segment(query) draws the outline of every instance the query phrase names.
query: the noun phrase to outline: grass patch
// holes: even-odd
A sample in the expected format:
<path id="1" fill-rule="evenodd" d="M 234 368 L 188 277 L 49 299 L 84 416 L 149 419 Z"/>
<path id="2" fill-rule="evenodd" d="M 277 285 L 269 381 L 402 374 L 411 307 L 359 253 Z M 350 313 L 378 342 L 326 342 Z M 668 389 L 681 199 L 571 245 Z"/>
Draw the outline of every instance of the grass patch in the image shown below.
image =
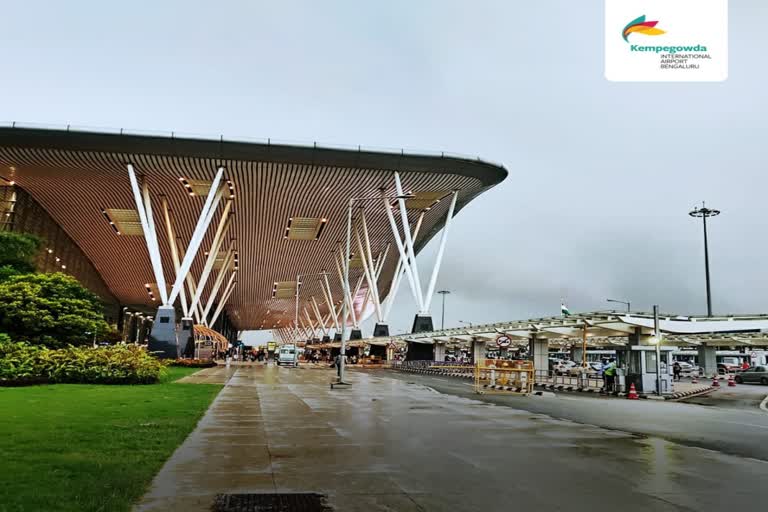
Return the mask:
<path id="1" fill-rule="evenodd" d="M 95 385 L 63 384 L 0 389 L 0 482 L 0 512 L 43 511 L 126 511 L 141 497 L 164 462 L 189 434 L 222 386 L 206 384 L 180 384 L 172 382 L 200 369 L 171 367 L 165 369 L 159 385 Z"/>

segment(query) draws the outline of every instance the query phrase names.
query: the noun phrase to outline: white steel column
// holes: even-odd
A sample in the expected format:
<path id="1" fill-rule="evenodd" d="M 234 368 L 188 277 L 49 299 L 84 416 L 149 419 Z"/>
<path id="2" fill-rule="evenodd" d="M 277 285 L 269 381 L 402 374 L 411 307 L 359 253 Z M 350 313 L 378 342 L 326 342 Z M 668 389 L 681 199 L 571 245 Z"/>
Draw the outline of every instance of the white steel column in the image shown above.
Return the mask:
<path id="1" fill-rule="evenodd" d="M 446 221 L 444 225 L 437 257 L 434 265 L 425 300 L 425 312 L 429 312 L 436 284 L 437 278 L 441 264 L 453 216 L 458 195 L 458 191 L 454 191 L 448 211 Z"/>
<path id="2" fill-rule="evenodd" d="M 410 261 L 409 265 L 419 296 L 419 303 L 420 313 L 426 313 L 424 304 L 423 292 L 421 288 L 421 282 L 419 277 L 418 268 L 413 242 L 411 235 L 407 212 L 405 205 L 404 194 L 398 171 L 394 175 L 397 195 L 399 196 L 398 201 L 405 240 L 406 247 L 410 256 Z"/>
<path id="3" fill-rule="evenodd" d="M 215 211 L 222 197 L 225 187 L 219 187 L 224 171 L 224 167 L 219 167 L 211 186 L 188 247 L 184 256 L 179 273 L 177 276 L 168 301 L 172 304 L 180 292 L 180 289 L 189 271 Z"/>
<path id="4" fill-rule="evenodd" d="M 376 290 L 375 270 L 372 263 L 369 266 L 369 258 L 361 242 L 359 234 L 356 228 L 355 233 L 356 245 L 362 257 L 364 276 L 368 284 L 368 288 L 369 294 L 366 294 L 366 303 L 361 311 L 362 312 L 367 304 L 368 295 L 371 295 L 374 302 L 374 305 L 377 321 L 381 322 L 381 310 Z"/>
<path id="5" fill-rule="evenodd" d="M 192 300 L 191 308 L 195 308 L 200 300 L 210 274 L 216 259 L 219 253 L 220 247 L 231 223 L 231 218 L 229 214 L 233 202 L 230 198 L 226 203 L 224 211 L 216 230 L 213 241 L 206 260 L 198 283 L 196 286 L 196 291 Z"/>
<path id="6" fill-rule="evenodd" d="M 389 220 L 395 242 L 399 252 L 401 265 L 404 269 L 408 278 L 414 299 L 419 309 L 422 309 L 422 305 L 420 285 L 417 287 L 410 265 L 408 263 L 408 257 L 397 227 L 388 198 L 384 198 L 385 211 Z M 410 226 L 405 222 L 403 226 L 405 232 L 408 232 L 410 237 Z"/>
<path id="7" fill-rule="evenodd" d="M 172 225 L 167 198 L 163 197 L 162 202 L 163 214 L 166 228 L 166 232 L 168 239 L 175 273 L 178 275 L 180 264 L 178 248 L 174 231 Z M 188 304 L 184 287 L 182 286 L 180 293 L 181 304 L 184 318 L 190 318 L 189 304 Z"/>
<path id="8" fill-rule="evenodd" d="M 213 288 L 202 313 L 202 320 L 205 325 L 207 325 L 207 320 L 208 314 L 217 295 L 221 285 L 232 261 L 234 253 L 233 247 L 231 244 L 223 261 L 222 267 L 218 273 Z"/>
<path id="9" fill-rule="evenodd" d="M 165 282 L 159 250 L 156 235 L 154 231 L 154 220 L 151 227 L 148 218 L 148 211 L 145 206 L 133 166 L 129 162 L 127 168 L 136 206 L 144 234 L 145 242 L 147 246 L 151 264 L 162 303 L 162 305 L 168 305 L 168 294 Z M 149 198 L 148 193 L 144 199 Z M 151 206 L 149 212 L 151 216 Z"/>
<path id="10" fill-rule="evenodd" d="M 352 320 L 353 328 L 356 324 L 356 319 L 353 304 L 353 296 L 349 286 L 344 284 L 344 273 L 338 259 L 334 257 L 335 260 L 340 281 L 343 290 L 347 290 L 347 293 L 342 292 L 345 295 L 344 300 L 346 302 L 348 309 L 348 314 Z M 345 256 L 341 254 L 340 253 L 341 263 L 343 266 Z M 343 325 L 346 325 L 347 319 L 345 314 L 342 320 Z M 347 261 L 345 267 L 346 272 L 348 273 L 347 267 L 349 266 L 349 261 Z M 339 247 L 341 253 L 341 246 L 340 249 Z"/>
<path id="11" fill-rule="evenodd" d="M 369 282 L 369 286 L 372 291 L 372 298 L 374 301 L 375 308 L 378 321 L 382 321 L 382 315 L 381 306 L 378 288 L 378 278 L 371 248 L 369 233 L 366 220 L 365 211 L 361 209 L 361 220 L 366 252 L 363 253 L 363 258 L 366 262 L 365 256 L 367 255 L 367 265 L 372 282 Z M 359 235 L 357 229 L 355 232 L 358 243 L 360 245 Z"/>
<path id="12" fill-rule="evenodd" d="M 315 314 L 324 336 L 328 336 L 328 330 L 326 325 L 326 321 L 323 318 L 320 312 L 319 307 L 316 300 L 313 295 L 311 298 L 313 312 Z"/>
<path id="13" fill-rule="evenodd" d="M 385 322 L 386 322 L 389 317 L 390 312 L 392 308 L 401 283 L 403 275 L 406 274 L 405 268 L 403 264 L 402 253 L 395 270 L 392 286 L 391 285 L 383 317 Z M 424 212 L 422 211 L 419 216 L 413 232 L 413 241 L 417 239 L 424 217 Z"/>
<path id="14" fill-rule="evenodd" d="M 211 320 L 209 325 L 212 327 L 215 323 L 233 291 L 236 284 L 235 278 L 238 272 L 234 271 L 231 275 L 226 288 L 218 305 Z"/>
<path id="15" fill-rule="evenodd" d="M 328 306 L 329 313 L 331 313 L 333 319 L 335 330 L 339 331 L 338 315 L 337 315 L 330 286 L 328 279 L 327 272 L 323 276 L 325 286 L 323 289 L 325 297 L 326 302 Z"/>
<path id="16" fill-rule="evenodd" d="M 309 324 L 312 329 L 313 333 L 313 337 L 316 335 L 318 330 L 319 330 L 319 326 L 315 328 L 315 325 L 311 318 L 311 317 L 307 310 L 306 305 L 304 308 L 304 313 Z"/>

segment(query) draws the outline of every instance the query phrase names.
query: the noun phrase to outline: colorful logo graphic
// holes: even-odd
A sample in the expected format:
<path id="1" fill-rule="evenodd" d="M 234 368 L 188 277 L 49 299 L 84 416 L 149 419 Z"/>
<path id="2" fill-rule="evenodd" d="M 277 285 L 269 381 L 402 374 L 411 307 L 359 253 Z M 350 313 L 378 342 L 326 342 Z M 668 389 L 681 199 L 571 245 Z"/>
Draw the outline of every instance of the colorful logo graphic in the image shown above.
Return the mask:
<path id="1" fill-rule="evenodd" d="M 623 39 L 628 42 L 628 36 L 633 33 L 639 33 L 651 36 L 655 36 L 667 33 L 663 30 L 656 28 L 658 21 L 646 21 L 646 16 L 644 15 L 639 17 L 628 24 L 623 30 Z"/>

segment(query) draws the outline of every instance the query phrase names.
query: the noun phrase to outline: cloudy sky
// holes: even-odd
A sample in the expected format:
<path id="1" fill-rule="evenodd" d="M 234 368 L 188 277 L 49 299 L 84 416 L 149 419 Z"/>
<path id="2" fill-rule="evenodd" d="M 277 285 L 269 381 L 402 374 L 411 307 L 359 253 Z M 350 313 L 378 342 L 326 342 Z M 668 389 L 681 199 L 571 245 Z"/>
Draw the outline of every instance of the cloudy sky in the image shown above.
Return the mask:
<path id="1" fill-rule="evenodd" d="M 666 311 L 685 314 L 706 312 L 701 224 L 686 213 L 703 200 L 724 213 L 711 222 L 710 243 L 713 300 L 715 313 L 768 311 L 768 273 L 765 268 L 768 175 L 765 121 L 768 116 L 764 30 L 768 9 L 765 0 L 730 0 L 730 75 L 727 83 L 608 83 L 603 76 L 603 2 L 599 0 L 475 1 L 222 1 L 42 2 L 31 0 L 6 4 L 0 34 L 0 119 L 31 122 L 133 128 L 457 152 L 502 162 L 510 172 L 509 179 L 465 208 L 455 220 L 438 287 L 451 290 L 446 309 L 447 326 L 462 320 L 479 323 L 558 314 L 561 296 L 573 312 L 608 308 L 605 298 L 632 300 L 633 308 L 647 310 L 656 302 Z M 415 308 L 404 285 L 393 319 L 392 332 L 409 329 Z M 420 266 L 431 267 L 438 238 L 419 257 Z"/>

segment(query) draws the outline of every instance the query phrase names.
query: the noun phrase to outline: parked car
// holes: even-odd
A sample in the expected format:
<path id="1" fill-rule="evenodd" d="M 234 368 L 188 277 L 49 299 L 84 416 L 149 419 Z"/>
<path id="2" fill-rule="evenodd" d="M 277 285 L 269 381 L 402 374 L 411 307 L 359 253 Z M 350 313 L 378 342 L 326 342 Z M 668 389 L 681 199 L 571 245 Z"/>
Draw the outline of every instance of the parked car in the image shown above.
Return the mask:
<path id="1" fill-rule="evenodd" d="M 552 371 L 557 375 L 563 375 L 568 374 L 569 369 L 577 364 L 572 361 L 568 360 L 556 359 L 550 359 L 550 366 Z"/>
<path id="2" fill-rule="evenodd" d="M 759 383 L 764 385 L 768 385 L 768 367 L 764 366 L 755 366 L 739 372 L 733 379 L 738 383 Z"/>

